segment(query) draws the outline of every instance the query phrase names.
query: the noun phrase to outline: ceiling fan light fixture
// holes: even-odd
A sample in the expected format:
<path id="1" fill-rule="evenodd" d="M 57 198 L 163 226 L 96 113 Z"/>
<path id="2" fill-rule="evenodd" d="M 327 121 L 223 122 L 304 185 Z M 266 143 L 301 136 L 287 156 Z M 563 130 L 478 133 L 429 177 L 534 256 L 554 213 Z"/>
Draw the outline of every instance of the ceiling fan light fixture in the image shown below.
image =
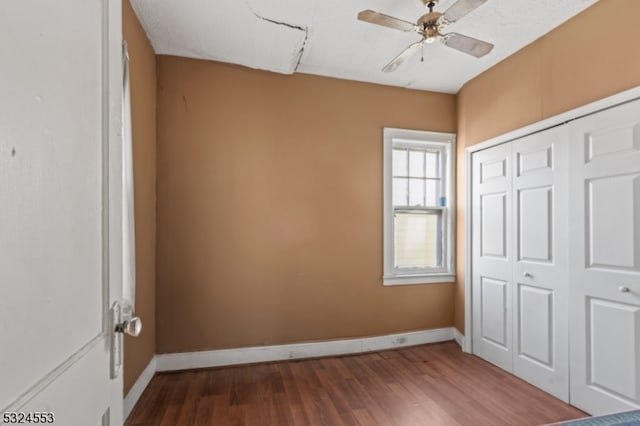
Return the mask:
<path id="1" fill-rule="evenodd" d="M 435 42 L 437 38 L 436 36 L 431 36 L 433 37 L 427 37 L 425 40 L 426 43 L 429 44 L 433 43 Z"/>

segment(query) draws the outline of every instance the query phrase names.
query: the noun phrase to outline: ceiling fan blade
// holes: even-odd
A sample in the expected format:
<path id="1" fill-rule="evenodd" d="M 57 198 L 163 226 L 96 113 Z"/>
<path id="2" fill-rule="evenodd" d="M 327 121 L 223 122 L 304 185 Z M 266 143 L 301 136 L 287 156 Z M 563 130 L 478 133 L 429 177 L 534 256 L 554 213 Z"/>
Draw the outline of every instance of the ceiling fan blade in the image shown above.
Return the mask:
<path id="1" fill-rule="evenodd" d="M 400 65 L 405 61 L 417 53 L 417 51 L 421 48 L 425 41 L 424 39 L 420 41 L 412 44 L 408 47 L 381 70 L 386 73 L 395 71 L 398 67 Z"/>
<path id="2" fill-rule="evenodd" d="M 443 15 L 443 18 L 450 23 L 456 22 L 457 21 L 486 2 L 488 0 L 459 0 L 446 10 Z"/>
<path id="3" fill-rule="evenodd" d="M 370 10 L 362 10 L 358 15 L 359 20 L 383 26 L 404 31 L 414 31 L 416 27 L 414 23 L 409 22 Z"/>
<path id="4" fill-rule="evenodd" d="M 478 58 L 482 57 L 489 53 L 493 49 L 494 45 L 490 43 L 457 33 L 448 33 L 443 37 L 442 42 L 449 47 Z"/>

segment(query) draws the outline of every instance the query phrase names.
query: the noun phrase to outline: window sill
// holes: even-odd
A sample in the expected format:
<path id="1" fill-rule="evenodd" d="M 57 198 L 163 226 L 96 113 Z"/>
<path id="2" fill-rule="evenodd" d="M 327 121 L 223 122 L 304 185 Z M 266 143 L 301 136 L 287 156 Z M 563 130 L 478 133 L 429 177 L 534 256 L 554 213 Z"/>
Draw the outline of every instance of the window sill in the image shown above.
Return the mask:
<path id="1" fill-rule="evenodd" d="M 455 274 L 444 274 L 414 275 L 401 275 L 383 276 L 383 286 L 398 285 L 412 285 L 423 284 L 446 283 L 455 282 Z"/>

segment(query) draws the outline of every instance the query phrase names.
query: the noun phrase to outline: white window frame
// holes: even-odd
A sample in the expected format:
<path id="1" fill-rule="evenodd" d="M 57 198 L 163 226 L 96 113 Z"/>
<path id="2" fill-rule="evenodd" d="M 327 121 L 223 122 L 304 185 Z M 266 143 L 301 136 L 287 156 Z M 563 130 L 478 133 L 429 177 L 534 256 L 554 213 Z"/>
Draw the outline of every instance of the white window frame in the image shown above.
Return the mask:
<path id="1" fill-rule="evenodd" d="M 451 282 L 455 281 L 455 265 L 454 261 L 455 245 L 455 200 L 454 196 L 455 176 L 456 135 L 449 133 L 441 133 L 390 128 L 384 128 L 383 133 L 383 212 L 384 216 L 383 249 L 384 253 L 383 276 L 383 285 L 425 284 Z M 444 169 L 442 175 L 443 189 L 446 203 L 441 207 L 443 224 L 442 253 L 442 268 L 427 268 L 423 269 L 403 268 L 395 268 L 394 253 L 394 213 L 392 187 L 392 150 L 396 145 L 438 149 L 442 152 Z"/>

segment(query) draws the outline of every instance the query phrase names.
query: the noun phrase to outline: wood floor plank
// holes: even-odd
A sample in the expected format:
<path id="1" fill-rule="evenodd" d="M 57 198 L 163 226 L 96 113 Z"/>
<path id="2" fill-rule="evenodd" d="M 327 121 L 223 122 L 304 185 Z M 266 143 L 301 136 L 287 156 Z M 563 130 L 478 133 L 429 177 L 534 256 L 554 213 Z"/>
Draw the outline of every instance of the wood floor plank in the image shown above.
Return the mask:
<path id="1" fill-rule="evenodd" d="M 585 413 L 572 407 L 484 361 L 472 355 L 464 354 L 454 342 L 440 343 L 357 355 L 197 370 L 156 374 L 124 425 L 131 426 L 153 425 L 190 426 L 226 425 L 323 426 L 398 426 L 419 425 L 449 426 L 479 425 L 531 426 L 584 417 Z"/>

